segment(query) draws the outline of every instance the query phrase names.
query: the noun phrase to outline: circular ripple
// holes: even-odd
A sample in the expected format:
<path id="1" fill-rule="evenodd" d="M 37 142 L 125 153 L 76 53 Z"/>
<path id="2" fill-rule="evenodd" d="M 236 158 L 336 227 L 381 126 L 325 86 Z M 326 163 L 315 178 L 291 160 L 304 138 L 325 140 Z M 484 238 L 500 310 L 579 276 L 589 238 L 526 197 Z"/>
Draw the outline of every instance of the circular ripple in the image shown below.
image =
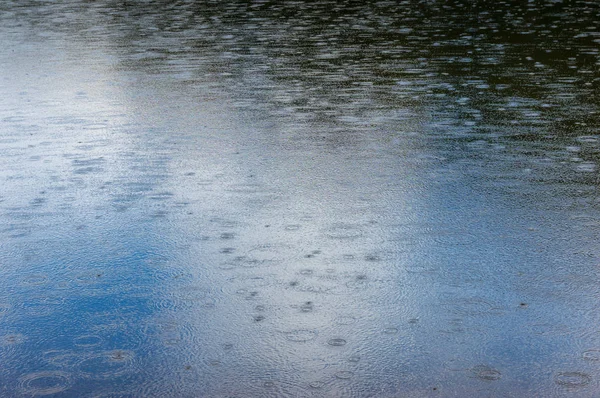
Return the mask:
<path id="1" fill-rule="evenodd" d="M 584 360 L 591 361 L 600 361 L 600 350 L 598 349 L 591 349 L 593 350 L 588 350 L 584 352 L 583 352 L 582 356 Z"/>
<path id="2" fill-rule="evenodd" d="M 589 374 L 581 372 L 560 372 L 555 375 L 554 379 L 556 384 L 566 387 L 571 388 L 576 388 L 584 386 L 591 382 L 591 377 Z"/>
<path id="3" fill-rule="evenodd" d="M 319 389 L 323 388 L 326 384 L 325 382 L 318 380 L 317 380 L 309 383 L 309 386 L 314 389 Z"/>
<path id="4" fill-rule="evenodd" d="M 25 335 L 19 334 L 9 334 L 1 337 L 0 338 L 0 346 L 10 346 L 19 344 L 25 341 L 26 339 Z"/>
<path id="5" fill-rule="evenodd" d="M 103 271 L 89 271 L 84 273 L 83 273 L 76 276 L 76 282 L 84 284 L 95 284 L 100 283 L 104 281 L 106 277 Z"/>
<path id="6" fill-rule="evenodd" d="M 302 361 L 292 363 L 292 368 L 299 372 L 310 372 L 321 371 L 327 368 L 330 364 L 325 359 L 318 358 Z"/>
<path id="7" fill-rule="evenodd" d="M 351 371 L 339 371 L 335 373 L 335 377 L 339 379 L 349 379 L 353 377 L 354 375 L 355 374 Z"/>
<path id="8" fill-rule="evenodd" d="M 471 369 L 472 374 L 477 378 L 481 380 L 492 381 L 499 380 L 501 377 L 501 373 L 497 370 L 491 367 L 482 365 L 478 365 Z"/>
<path id="9" fill-rule="evenodd" d="M 84 335 L 82 336 L 76 337 L 74 340 L 74 345 L 87 348 L 92 347 L 99 346 L 103 341 L 102 337 L 101 337 L 97 335 Z"/>
<path id="10" fill-rule="evenodd" d="M 301 329 L 297 329 L 287 332 L 285 332 L 285 336 L 288 341 L 297 342 L 307 342 L 313 340 L 317 337 L 317 332 L 313 330 Z"/>
<path id="11" fill-rule="evenodd" d="M 459 315 L 468 316 L 494 315 L 498 315 L 502 313 L 501 309 L 495 306 L 491 303 L 483 299 L 476 297 L 470 298 L 460 298 L 450 299 L 445 305 L 451 312 Z"/>
<path id="12" fill-rule="evenodd" d="M 23 280 L 23 284 L 28 285 L 40 285 L 45 284 L 48 280 L 48 276 L 44 274 L 33 274 L 26 276 Z"/>
<path id="13" fill-rule="evenodd" d="M 120 376 L 132 372 L 136 357 L 132 351 L 124 350 L 111 350 L 92 355 L 81 362 L 79 367 L 81 372 L 87 377 L 99 379 L 106 379 Z"/>
<path id="14" fill-rule="evenodd" d="M 23 303 L 22 307 L 24 311 L 27 315 L 44 316 L 52 314 L 62 308 L 64 303 L 64 299 L 60 297 L 56 296 L 35 296 L 28 299 Z"/>
<path id="15" fill-rule="evenodd" d="M 357 321 L 356 317 L 349 315 L 343 315 L 334 319 L 334 323 L 338 325 L 352 325 L 356 323 Z"/>
<path id="16" fill-rule="evenodd" d="M 147 338 L 153 342 L 168 346 L 178 345 L 184 343 L 192 344 L 194 339 L 194 329 L 189 324 L 181 323 L 175 320 L 164 319 L 162 320 L 157 320 L 149 322 L 146 326 L 144 332 Z"/>
<path id="17" fill-rule="evenodd" d="M 66 369 L 74 367 L 87 357 L 86 355 L 83 355 L 72 350 L 50 350 L 42 353 L 42 359 L 49 364 L 61 368 Z"/>
<path id="18" fill-rule="evenodd" d="M 188 285 L 181 288 L 173 293 L 184 305 L 189 306 L 200 306 L 206 308 L 211 308 L 216 305 L 216 301 L 215 296 L 213 292 L 200 286 Z"/>
<path id="19" fill-rule="evenodd" d="M 249 291 L 257 291 L 264 287 L 270 286 L 274 283 L 272 275 L 250 275 L 248 276 L 233 277 L 227 280 L 228 283 L 224 284 L 222 288 L 223 293 L 241 295 L 243 295 Z"/>
<path id="20" fill-rule="evenodd" d="M 357 279 L 346 282 L 345 286 L 350 289 L 355 290 L 365 290 L 369 288 L 370 286 L 369 280 L 356 278 Z"/>
<path id="21" fill-rule="evenodd" d="M 333 346 L 337 346 L 337 347 L 346 345 L 347 343 L 347 341 L 345 339 L 341 338 L 333 338 L 329 340 L 328 341 L 328 345 Z"/>
<path id="22" fill-rule="evenodd" d="M 56 394 L 67 390 L 70 386 L 70 376 L 68 373 L 59 371 L 45 371 L 41 372 L 36 372 L 23 376 L 20 380 L 20 385 L 22 389 L 27 395 L 40 396 Z"/>
<path id="23" fill-rule="evenodd" d="M 360 225 L 356 224 L 338 223 L 340 224 L 335 224 L 326 230 L 325 233 L 326 236 L 332 239 L 355 239 L 361 237 L 363 234 L 363 232 Z"/>

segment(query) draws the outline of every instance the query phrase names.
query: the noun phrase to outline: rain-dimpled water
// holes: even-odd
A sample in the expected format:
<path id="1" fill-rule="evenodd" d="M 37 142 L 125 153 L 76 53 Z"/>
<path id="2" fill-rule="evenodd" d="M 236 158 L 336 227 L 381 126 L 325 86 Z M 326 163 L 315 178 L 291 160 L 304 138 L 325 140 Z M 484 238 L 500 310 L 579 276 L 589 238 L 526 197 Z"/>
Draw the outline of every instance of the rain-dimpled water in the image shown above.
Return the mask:
<path id="1" fill-rule="evenodd" d="M 470 2 L 465 0 L 379 1 L 5 0 L 0 3 L 0 397 L 596 397 L 600 395 L 600 102 L 600 3 L 593 1 Z"/>

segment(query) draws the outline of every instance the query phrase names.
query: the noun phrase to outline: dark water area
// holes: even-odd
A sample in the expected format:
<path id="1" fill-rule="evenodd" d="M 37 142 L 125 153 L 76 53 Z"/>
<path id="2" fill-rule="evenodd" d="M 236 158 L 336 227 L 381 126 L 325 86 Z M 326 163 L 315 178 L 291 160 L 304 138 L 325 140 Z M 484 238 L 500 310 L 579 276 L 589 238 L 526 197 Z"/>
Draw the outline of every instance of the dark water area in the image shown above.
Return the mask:
<path id="1" fill-rule="evenodd" d="M 600 3 L 593 1 L 473 2 L 434 1 L 329 2 L 81 0 L 5 0 L 0 3 L 0 397 L 596 397 L 600 395 L 600 179 Z"/>

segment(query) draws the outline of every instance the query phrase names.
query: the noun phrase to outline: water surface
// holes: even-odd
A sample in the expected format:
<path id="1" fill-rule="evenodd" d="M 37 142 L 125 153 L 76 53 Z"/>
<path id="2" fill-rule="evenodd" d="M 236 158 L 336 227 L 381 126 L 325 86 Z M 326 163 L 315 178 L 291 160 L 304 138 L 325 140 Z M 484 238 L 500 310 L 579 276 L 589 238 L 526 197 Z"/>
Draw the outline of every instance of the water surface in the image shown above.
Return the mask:
<path id="1" fill-rule="evenodd" d="M 600 7 L 594 1 L 474 4 L 465 1 L 281 2 L 6 0 L 0 6 L 0 396 L 117 397 L 398 397 L 597 396 L 600 389 L 599 265 L 600 212 L 598 187 Z"/>

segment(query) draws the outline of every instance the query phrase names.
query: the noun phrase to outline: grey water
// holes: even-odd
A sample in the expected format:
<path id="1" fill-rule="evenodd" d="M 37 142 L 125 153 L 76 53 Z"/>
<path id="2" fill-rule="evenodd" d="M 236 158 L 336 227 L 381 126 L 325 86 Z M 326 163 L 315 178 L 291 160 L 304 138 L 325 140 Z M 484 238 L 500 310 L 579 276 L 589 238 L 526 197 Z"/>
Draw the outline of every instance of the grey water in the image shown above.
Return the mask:
<path id="1" fill-rule="evenodd" d="M 3 0 L 0 4 L 0 397 L 596 397 L 600 395 L 600 190 L 600 4 L 595 1 L 331 1 Z"/>

